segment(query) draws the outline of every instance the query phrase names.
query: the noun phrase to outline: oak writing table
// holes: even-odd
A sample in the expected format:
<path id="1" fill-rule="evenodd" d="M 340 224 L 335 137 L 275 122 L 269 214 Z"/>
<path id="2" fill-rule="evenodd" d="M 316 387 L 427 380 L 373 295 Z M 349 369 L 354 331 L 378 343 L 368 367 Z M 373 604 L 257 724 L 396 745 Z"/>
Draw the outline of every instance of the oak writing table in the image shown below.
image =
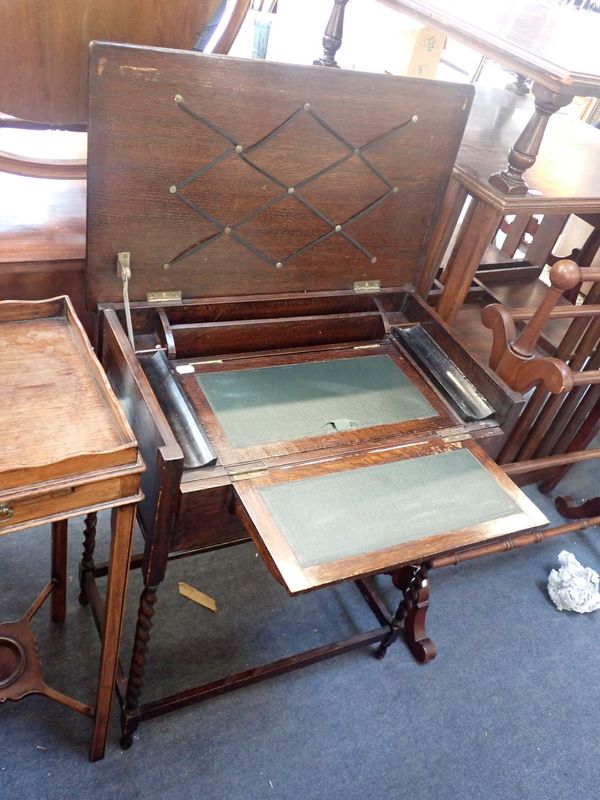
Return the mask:
<path id="1" fill-rule="evenodd" d="M 436 650 L 423 629 L 429 590 L 426 562 L 435 555 L 504 538 L 547 521 L 490 458 L 504 424 L 514 423 L 523 400 L 471 357 L 414 289 L 465 127 L 473 90 L 470 86 L 98 43 L 91 48 L 87 266 L 88 308 L 100 310 L 98 346 L 106 373 L 129 418 L 148 469 L 142 479 L 145 497 L 137 509 L 145 547 L 133 561 L 144 577 L 129 676 L 118 682 L 123 712 L 123 746 L 129 746 L 140 722 L 188 704 L 368 644 L 380 643 L 379 656 L 402 631 L 416 658 L 430 661 Z M 142 702 L 142 688 L 157 598 L 170 558 L 234 545 L 250 538 L 278 583 L 293 595 L 353 580 L 376 618 L 375 629 L 181 692 Z M 94 519 L 87 517 L 82 587 L 98 615 L 93 579 L 106 569 L 93 561 Z M 404 597 L 397 614 L 386 609 L 370 576 L 388 573 Z"/>
<path id="2" fill-rule="evenodd" d="M 103 758 L 116 670 L 136 502 L 141 499 L 139 484 L 143 467 L 133 433 L 106 379 L 67 297 L 61 297 L 32 302 L 0 301 L 0 383 L 2 395 L 2 447 L 0 451 L 0 535 L 14 534 L 41 524 L 52 523 L 52 577 L 22 620 L 0 624 L 0 702 L 20 699 L 29 694 L 43 694 L 93 719 L 93 729 L 89 752 L 91 761 Z M 95 703 L 92 707 L 45 685 L 37 647 L 29 622 L 50 594 L 52 619 L 58 623 L 65 619 L 67 518 L 102 509 L 113 509 L 112 533 L 105 615 L 102 624 L 102 647 Z"/>

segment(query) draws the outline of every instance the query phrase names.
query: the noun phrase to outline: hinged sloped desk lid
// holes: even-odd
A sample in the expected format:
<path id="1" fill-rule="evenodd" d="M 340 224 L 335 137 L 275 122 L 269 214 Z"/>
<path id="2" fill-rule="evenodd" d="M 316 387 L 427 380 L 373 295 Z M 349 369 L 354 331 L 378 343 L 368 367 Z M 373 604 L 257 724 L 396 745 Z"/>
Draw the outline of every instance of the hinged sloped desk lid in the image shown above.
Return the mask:
<path id="1" fill-rule="evenodd" d="M 122 287 L 116 271 L 116 253 L 131 252 L 130 300 L 145 301 L 150 292 L 181 292 L 183 298 L 352 289 L 356 282 L 378 281 L 383 288 L 413 282 L 420 269 L 426 245 L 448 182 L 474 94 L 471 86 L 330 69 L 241 60 L 176 51 L 97 43 L 91 48 L 88 174 L 88 306 L 122 300 Z"/>
<path id="2" fill-rule="evenodd" d="M 309 461 L 271 468 L 255 476 L 234 480 L 238 512 L 271 570 L 292 594 L 375 573 L 388 572 L 410 562 L 420 563 L 435 556 L 547 524 L 547 519 L 470 437 L 452 443 L 438 439 L 411 445 L 388 446 L 336 457 L 322 454 Z"/>

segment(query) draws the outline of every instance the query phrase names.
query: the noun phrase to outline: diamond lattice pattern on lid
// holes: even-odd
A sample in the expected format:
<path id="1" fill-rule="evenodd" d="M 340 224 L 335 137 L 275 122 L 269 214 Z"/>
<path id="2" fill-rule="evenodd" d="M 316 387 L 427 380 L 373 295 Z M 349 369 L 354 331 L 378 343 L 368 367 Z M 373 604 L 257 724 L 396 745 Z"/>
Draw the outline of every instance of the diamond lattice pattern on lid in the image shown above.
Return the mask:
<path id="1" fill-rule="evenodd" d="M 383 144 L 417 119 L 413 116 L 367 142 L 352 144 L 334 129 L 307 103 L 258 141 L 247 145 L 188 106 L 182 97 L 177 96 L 176 101 L 181 110 L 222 137 L 226 142 L 224 150 L 210 162 L 169 188 L 172 194 L 211 225 L 215 232 L 174 255 L 166 266 L 169 267 L 225 237 L 229 237 L 270 266 L 282 268 L 294 258 L 333 236 L 341 236 L 363 257 L 375 264 L 378 256 L 350 234 L 348 226 L 371 212 L 398 190 L 369 159 L 369 149 Z M 358 183 L 363 187 L 360 198 L 351 189 Z"/>

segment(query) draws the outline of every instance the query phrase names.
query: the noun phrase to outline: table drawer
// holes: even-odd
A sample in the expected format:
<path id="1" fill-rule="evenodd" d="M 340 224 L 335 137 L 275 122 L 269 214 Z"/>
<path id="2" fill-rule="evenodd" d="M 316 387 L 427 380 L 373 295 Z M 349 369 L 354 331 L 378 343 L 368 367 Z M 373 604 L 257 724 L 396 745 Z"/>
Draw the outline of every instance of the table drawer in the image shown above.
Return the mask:
<path id="1" fill-rule="evenodd" d="M 140 478 L 136 475 L 129 476 L 117 476 L 109 479 L 72 486 L 68 485 L 13 499 L 0 495 L 0 535 L 27 526 L 27 523 L 42 524 L 49 521 L 86 512 L 96 507 L 133 495 L 137 495 L 136 483 Z"/>

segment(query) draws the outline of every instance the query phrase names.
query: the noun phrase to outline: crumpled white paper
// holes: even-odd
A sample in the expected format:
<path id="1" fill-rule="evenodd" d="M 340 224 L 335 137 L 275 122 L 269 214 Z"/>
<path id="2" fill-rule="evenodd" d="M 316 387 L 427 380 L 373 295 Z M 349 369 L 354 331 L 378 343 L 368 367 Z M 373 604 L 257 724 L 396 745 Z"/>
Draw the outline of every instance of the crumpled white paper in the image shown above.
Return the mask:
<path id="1" fill-rule="evenodd" d="M 594 611 L 600 608 L 600 593 L 599 588 L 600 578 L 597 572 L 589 567 L 583 567 L 571 552 L 563 550 L 559 554 L 558 558 L 561 565 L 560 570 L 553 569 L 550 573 L 548 583 L 548 593 L 555 606 L 561 611 L 565 610 L 583 613 Z"/>

